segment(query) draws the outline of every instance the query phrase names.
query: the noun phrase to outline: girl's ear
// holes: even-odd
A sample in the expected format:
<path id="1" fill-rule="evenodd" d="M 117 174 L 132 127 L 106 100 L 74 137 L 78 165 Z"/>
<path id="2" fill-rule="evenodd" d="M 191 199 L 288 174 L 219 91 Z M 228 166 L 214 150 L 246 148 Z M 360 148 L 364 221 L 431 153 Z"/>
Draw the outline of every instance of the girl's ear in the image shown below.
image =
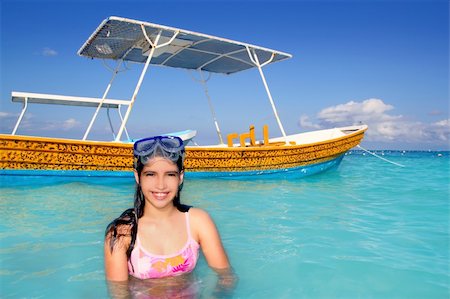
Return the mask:
<path id="1" fill-rule="evenodd" d="M 139 184 L 139 175 L 137 171 L 136 170 L 132 171 L 134 172 L 134 175 L 136 183 Z"/>
<path id="2" fill-rule="evenodd" d="M 180 181 L 179 185 L 180 187 L 183 183 L 184 179 L 184 171 L 183 169 L 180 173 Z"/>

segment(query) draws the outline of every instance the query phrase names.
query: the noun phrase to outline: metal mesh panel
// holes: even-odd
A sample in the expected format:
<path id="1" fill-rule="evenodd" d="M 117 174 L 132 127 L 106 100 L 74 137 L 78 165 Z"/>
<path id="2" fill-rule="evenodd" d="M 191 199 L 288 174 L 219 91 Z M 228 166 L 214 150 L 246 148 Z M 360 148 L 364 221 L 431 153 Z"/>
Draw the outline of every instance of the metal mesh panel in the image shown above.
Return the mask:
<path id="1" fill-rule="evenodd" d="M 153 43 L 157 35 L 161 31 L 160 45 L 171 40 L 174 34 L 179 33 L 168 46 L 156 48 L 150 64 L 180 68 L 195 69 L 200 69 L 208 71 L 228 74 L 244 70 L 255 66 L 249 59 L 246 46 L 256 50 L 261 62 L 265 61 L 275 52 L 275 56 L 272 62 L 290 58 L 288 54 L 229 40 L 174 28 L 143 22 L 114 17 L 111 17 L 103 22 L 78 52 L 82 56 L 86 56 L 91 58 L 112 59 L 116 60 L 121 59 L 142 63 L 146 61 L 151 48 L 142 31 L 141 24 L 145 27 L 146 32 Z"/>

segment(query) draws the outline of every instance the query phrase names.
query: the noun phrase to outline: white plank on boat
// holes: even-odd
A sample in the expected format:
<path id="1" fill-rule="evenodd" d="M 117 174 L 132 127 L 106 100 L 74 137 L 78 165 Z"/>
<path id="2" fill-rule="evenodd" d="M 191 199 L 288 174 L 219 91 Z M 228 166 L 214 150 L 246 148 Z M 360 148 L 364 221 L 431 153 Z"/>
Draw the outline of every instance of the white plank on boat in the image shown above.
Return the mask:
<path id="1" fill-rule="evenodd" d="M 97 107 L 102 102 L 102 98 L 82 97 L 66 96 L 62 95 L 46 94 L 37 93 L 21 92 L 17 92 L 13 91 L 11 94 L 13 102 L 25 102 L 26 98 L 28 103 L 47 104 L 65 105 L 76 106 Z M 121 105 L 129 106 L 130 101 L 126 100 L 108 99 L 104 99 L 102 106 L 104 108 L 119 108 L 120 104 Z"/>

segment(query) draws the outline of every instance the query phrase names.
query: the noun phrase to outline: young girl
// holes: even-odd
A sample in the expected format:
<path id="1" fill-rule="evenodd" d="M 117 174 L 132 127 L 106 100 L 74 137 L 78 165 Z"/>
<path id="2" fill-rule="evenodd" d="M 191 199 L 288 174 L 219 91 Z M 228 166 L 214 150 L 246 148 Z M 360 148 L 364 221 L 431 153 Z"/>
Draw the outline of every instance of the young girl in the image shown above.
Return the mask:
<path id="1" fill-rule="evenodd" d="M 136 190 L 134 198 L 134 208 L 126 210 L 121 216 L 110 223 L 106 230 L 104 249 L 105 272 L 107 281 L 123 282 L 128 281 L 130 275 L 139 279 L 151 279 L 178 276 L 192 271 L 197 263 L 199 247 L 201 248 L 208 265 L 219 273 L 230 273 L 230 263 L 222 244 L 217 228 L 207 212 L 200 209 L 187 206 L 180 203 L 180 192 L 182 188 L 184 175 L 183 164 L 185 153 L 183 142 L 180 138 L 171 136 L 158 136 L 139 140 L 134 145 L 134 174 L 136 182 Z"/>

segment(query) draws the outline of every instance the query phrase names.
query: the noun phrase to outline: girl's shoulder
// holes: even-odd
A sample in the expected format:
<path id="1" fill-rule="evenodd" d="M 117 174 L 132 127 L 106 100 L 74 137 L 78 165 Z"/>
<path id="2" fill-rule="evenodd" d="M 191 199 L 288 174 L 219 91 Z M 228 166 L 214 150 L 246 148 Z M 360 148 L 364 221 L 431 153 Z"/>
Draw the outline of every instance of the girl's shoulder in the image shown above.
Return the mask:
<path id="1" fill-rule="evenodd" d="M 200 220 L 204 218 L 210 218 L 209 213 L 204 210 L 200 208 L 191 207 L 189 210 L 189 214 L 192 220 L 193 219 L 200 219 Z"/>
<path id="2" fill-rule="evenodd" d="M 216 226 L 214 221 L 207 211 L 197 208 L 193 208 L 189 210 L 191 222 L 191 230 L 193 234 L 194 238 L 197 242 L 203 248 L 209 248 L 209 252 L 216 250 L 220 244 L 220 237 Z M 214 247 L 216 249 L 210 249 Z"/>
<path id="3" fill-rule="evenodd" d="M 198 230 L 202 230 L 206 228 L 214 225 L 213 219 L 211 217 L 208 212 L 202 209 L 198 208 L 190 208 L 189 211 L 190 221 L 194 228 L 197 228 Z"/>

